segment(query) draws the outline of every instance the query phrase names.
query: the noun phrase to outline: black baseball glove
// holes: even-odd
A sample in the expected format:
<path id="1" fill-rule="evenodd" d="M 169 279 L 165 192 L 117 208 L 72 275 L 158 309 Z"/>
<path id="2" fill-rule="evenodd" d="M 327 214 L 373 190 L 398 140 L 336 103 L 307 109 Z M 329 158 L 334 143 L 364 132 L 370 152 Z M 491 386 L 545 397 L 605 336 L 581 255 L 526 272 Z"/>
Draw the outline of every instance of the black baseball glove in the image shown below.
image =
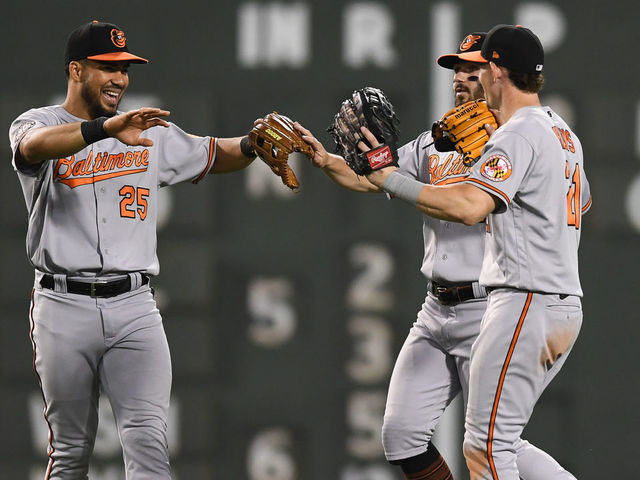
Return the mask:
<path id="1" fill-rule="evenodd" d="M 392 105 L 381 90 L 373 87 L 366 87 L 354 91 L 351 97 L 344 101 L 334 119 L 334 123 L 327 129 L 332 136 L 336 144 L 336 153 L 342 156 L 351 169 L 358 175 L 365 175 L 375 170 L 391 165 L 398 165 L 397 144 L 399 136 L 398 125 L 399 121 Z M 367 127 L 377 139 L 380 145 L 374 149 L 359 130 L 362 126 Z M 372 149 L 366 152 L 361 152 L 357 145 L 361 141 Z"/>

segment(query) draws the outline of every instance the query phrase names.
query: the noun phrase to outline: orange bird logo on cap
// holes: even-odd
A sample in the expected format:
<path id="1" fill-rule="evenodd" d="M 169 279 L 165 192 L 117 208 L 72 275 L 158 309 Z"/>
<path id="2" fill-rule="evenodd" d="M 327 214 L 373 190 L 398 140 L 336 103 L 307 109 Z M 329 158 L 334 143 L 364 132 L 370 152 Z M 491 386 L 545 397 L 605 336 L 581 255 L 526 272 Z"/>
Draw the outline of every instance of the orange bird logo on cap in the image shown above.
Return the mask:
<path id="1" fill-rule="evenodd" d="M 111 29 L 111 39 L 114 44 L 115 45 L 120 48 L 124 48 L 126 45 L 126 38 L 124 32 L 120 30 L 115 29 Z"/>
<path id="2" fill-rule="evenodd" d="M 479 40 L 480 40 L 481 36 L 471 34 L 466 37 L 463 41 L 459 47 L 460 51 L 465 51 L 469 49 Z"/>

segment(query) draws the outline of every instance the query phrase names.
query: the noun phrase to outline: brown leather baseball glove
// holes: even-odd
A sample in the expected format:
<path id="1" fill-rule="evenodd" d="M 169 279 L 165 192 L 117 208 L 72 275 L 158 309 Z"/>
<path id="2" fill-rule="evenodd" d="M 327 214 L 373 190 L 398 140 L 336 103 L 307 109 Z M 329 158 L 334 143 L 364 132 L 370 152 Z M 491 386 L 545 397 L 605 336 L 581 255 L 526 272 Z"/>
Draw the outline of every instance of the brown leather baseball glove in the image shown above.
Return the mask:
<path id="1" fill-rule="evenodd" d="M 303 140 L 300 133 L 294 129 L 294 122 L 289 118 L 274 111 L 259 121 L 249 133 L 249 143 L 256 153 L 271 169 L 277 175 L 281 177 L 283 184 L 295 191 L 300 186 L 295 174 L 288 164 L 289 155 L 294 152 L 300 152 L 312 158 L 314 154 L 312 147 Z"/>
<path id="2" fill-rule="evenodd" d="M 485 124 L 490 124 L 495 128 L 499 128 L 494 115 L 488 108 L 486 101 L 482 100 L 472 100 L 452 109 L 445 113 L 440 121 L 435 122 L 432 127 L 432 135 L 436 149 L 440 151 L 449 151 L 454 150 L 464 156 L 463 163 L 468 166 L 473 164 L 481 155 L 482 149 L 489 139 L 489 135 L 484 127 Z"/>

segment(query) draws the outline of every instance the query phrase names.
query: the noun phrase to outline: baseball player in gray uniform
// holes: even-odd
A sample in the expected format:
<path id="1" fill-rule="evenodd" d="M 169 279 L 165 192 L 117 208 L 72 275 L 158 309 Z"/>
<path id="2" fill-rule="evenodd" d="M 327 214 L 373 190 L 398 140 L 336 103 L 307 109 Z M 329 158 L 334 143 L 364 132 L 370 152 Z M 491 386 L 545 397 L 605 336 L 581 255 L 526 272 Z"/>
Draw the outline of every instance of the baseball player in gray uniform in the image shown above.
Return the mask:
<path id="1" fill-rule="evenodd" d="M 200 182 L 206 174 L 238 170 L 250 164 L 254 157 L 246 155 L 246 139 L 192 136 L 164 120 L 170 112 L 154 108 L 144 108 L 123 114 L 116 109 L 129 83 L 128 65 L 148 61 L 129 52 L 126 35 L 117 25 L 95 21 L 75 29 L 68 38 L 65 55 L 68 90 L 64 104 L 32 109 L 19 116 L 11 125 L 9 134 L 13 155 L 13 164 L 21 183 L 28 211 L 27 254 L 35 270 L 35 284 L 31 296 L 30 316 L 34 366 L 44 399 L 44 415 L 49 431 L 47 480 L 86 479 L 98 423 L 98 396 L 104 390 L 111 403 L 123 449 L 127 480 L 170 479 L 170 471 L 166 433 L 171 381 L 170 351 L 148 279 L 160 271 L 156 251 L 156 226 L 159 188 L 181 182 Z"/>
<path id="2" fill-rule="evenodd" d="M 487 308 L 471 351 L 465 427 L 464 452 L 472 479 L 513 480 L 534 478 L 522 468 L 517 455 L 521 434 L 540 395 L 562 367 L 576 339 L 582 322 L 581 289 L 578 274 L 578 248 L 581 230 L 581 217 L 591 204 L 589 186 L 584 172 L 582 147 L 576 135 L 558 115 L 548 107 L 541 106 L 538 95 L 543 79 L 544 52 L 539 39 L 529 30 L 520 26 L 498 25 L 489 32 L 480 51 L 469 54 L 468 61 L 483 62 L 479 75 L 490 108 L 496 109 L 501 126 L 494 132 L 469 176 L 455 185 L 427 185 L 401 174 L 393 166 L 374 172 L 367 179 L 387 192 L 416 206 L 427 215 L 472 226 L 486 219 L 486 241 L 479 282 L 489 293 Z M 574 478 L 560 471 L 558 478 Z M 376 146 L 375 136 L 366 136 Z"/>
<path id="3" fill-rule="evenodd" d="M 424 256 L 421 270 L 428 281 L 428 293 L 396 361 L 389 387 L 382 434 L 386 458 L 393 464 L 400 466 L 406 478 L 416 480 L 444 480 L 453 478 L 449 468 L 431 440 L 442 413 L 461 391 L 465 405 L 468 397 L 469 363 L 472 346 L 480 331 L 481 321 L 486 308 L 486 290 L 478 283 L 484 251 L 485 223 L 480 221 L 468 226 L 423 215 Z M 454 152 L 439 152 L 433 145 L 431 131 L 427 131 L 399 149 L 399 172 L 420 185 L 454 185 L 466 180 L 471 168 L 464 165 L 462 156 Z M 440 66 L 454 70 L 453 89 L 456 107 L 470 100 L 484 98 L 484 93 L 478 77 L 481 66 L 487 62 L 481 58 L 469 62 L 468 58 L 480 51 L 486 32 L 474 32 L 465 37 L 455 54 L 443 55 L 436 60 Z M 355 191 L 382 192 L 381 188 L 354 174 L 341 157 L 328 153 L 305 127 L 297 126 L 316 153 L 313 162 L 338 184 Z M 522 476 L 528 480 L 575 479 L 552 458 L 531 444 L 517 438 L 515 448 Z"/>

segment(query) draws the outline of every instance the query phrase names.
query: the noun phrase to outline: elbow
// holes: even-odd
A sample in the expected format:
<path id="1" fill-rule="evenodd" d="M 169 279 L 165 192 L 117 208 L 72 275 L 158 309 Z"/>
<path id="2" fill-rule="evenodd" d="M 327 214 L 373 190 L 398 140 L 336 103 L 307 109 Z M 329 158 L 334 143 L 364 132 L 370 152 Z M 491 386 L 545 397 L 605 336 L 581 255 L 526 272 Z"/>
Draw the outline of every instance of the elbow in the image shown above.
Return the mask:
<path id="1" fill-rule="evenodd" d="M 495 197 L 474 187 L 471 187 L 475 189 L 472 191 L 473 195 L 466 198 L 459 210 L 461 211 L 460 221 L 466 225 L 471 226 L 484 221 L 491 212 L 495 211 L 498 206 L 498 199 Z"/>
<path id="2" fill-rule="evenodd" d="M 20 142 L 18 147 L 17 152 L 19 159 L 23 164 L 32 165 L 36 164 L 42 161 L 38 157 L 38 152 L 36 148 L 35 142 L 31 140 L 30 135 L 26 135 Z"/>

